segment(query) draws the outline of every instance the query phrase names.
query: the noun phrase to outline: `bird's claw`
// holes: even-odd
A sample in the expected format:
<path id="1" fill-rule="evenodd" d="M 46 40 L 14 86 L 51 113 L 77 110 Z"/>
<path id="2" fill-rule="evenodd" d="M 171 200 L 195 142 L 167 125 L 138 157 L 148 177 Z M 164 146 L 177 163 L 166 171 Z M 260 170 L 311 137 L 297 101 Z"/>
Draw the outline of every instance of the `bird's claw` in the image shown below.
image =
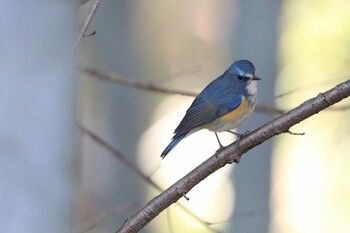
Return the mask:
<path id="1" fill-rule="evenodd" d="M 228 130 L 227 132 L 231 133 L 235 135 L 237 137 L 236 142 L 238 142 L 245 136 L 251 132 L 249 131 L 244 132 L 246 133 L 240 134 L 233 131 Z"/>

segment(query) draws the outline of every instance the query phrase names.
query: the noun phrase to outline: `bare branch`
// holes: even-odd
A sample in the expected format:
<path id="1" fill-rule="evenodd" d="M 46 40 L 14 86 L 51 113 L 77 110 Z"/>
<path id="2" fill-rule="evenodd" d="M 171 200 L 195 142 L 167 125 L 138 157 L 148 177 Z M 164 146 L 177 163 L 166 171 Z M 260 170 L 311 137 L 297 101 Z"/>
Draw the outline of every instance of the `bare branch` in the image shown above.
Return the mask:
<path id="1" fill-rule="evenodd" d="M 342 106 L 333 106 L 326 110 L 333 111 L 341 111 L 350 110 L 350 105 L 346 105 Z"/>
<path id="2" fill-rule="evenodd" d="M 115 206 L 114 208 L 101 212 L 97 215 L 89 220 L 80 225 L 76 227 L 72 230 L 72 233 L 82 233 L 92 229 L 102 222 L 106 220 L 108 217 L 113 216 L 118 214 L 135 208 L 136 207 L 136 203 L 134 202 L 129 202 L 131 203 L 127 203 Z"/>
<path id="3" fill-rule="evenodd" d="M 236 219 L 250 218 L 259 215 L 264 214 L 262 213 L 267 212 L 268 207 L 262 207 L 257 209 L 244 212 L 239 213 L 235 213 L 232 217 L 228 219 L 223 221 L 211 222 L 206 221 L 209 225 L 213 225 L 226 224 L 230 222 L 235 219 L 238 220 Z"/>
<path id="4" fill-rule="evenodd" d="M 75 48 L 76 50 L 79 46 L 82 39 L 85 35 L 88 28 L 97 10 L 100 3 L 100 0 L 95 0 L 91 7 L 90 12 L 79 34 L 76 40 L 75 44 Z"/>
<path id="5" fill-rule="evenodd" d="M 301 136 L 305 135 L 304 131 L 303 133 L 296 133 L 289 130 L 286 132 L 290 134 L 290 135 Z"/>
<path id="6" fill-rule="evenodd" d="M 93 140 L 97 142 L 105 148 L 109 150 L 117 159 L 126 165 L 129 169 L 133 171 L 147 183 L 157 190 L 161 193 L 165 191 L 148 176 L 143 173 L 132 161 L 128 160 L 126 156 L 112 146 L 96 134 L 90 130 L 83 126 L 78 123 L 77 122 L 78 127 L 87 135 L 91 137 Z M 190 216 L 202 225 L 209 230 L 213 232 L 216 232 L 211 226 L 190 211 L 184 206 L 180 203 L 178 203 L 178 206 Z"/>
<path id="7" fill-rule="evenodd" d="M 317 87 L 321 87 L 333 85 L 336 83 L 346 79 L 349 78 L 349 75 L 345 75 L 347 76 L 343 76 L 335 78 L 328 79 L 322 82 L 318 82 L 311 84 L 305 86 L 305 85 L 302 86 L 283 93 L 279 94 L 274 97 L 275 99 L 284 97 L 293 94 L 297 94 L 295 93 L 305 91 L 307 90 L 314 89 Z"/>
<path id="8" fill-rule="evenodd" d="M 118 160 L 125 164 L 128 168 L 134 172 L 146 182 L 159 191 L 162 192 L 163 190 L 161 187 L 154 182 L 138 168 L 136 164 L 135 164 L 131 161 L 119 151 L 96 134 L 94 132 L 83 126 L 78 124 L 78 126 L 82 131 L 83 132 L 89 136 L 95 141 L 97 142 L 105 148 L 109 150 Z"/>
<path id="9" fill-rule="evenodd" d="M 178 72 L 176 72 L 166 76 L 159 79 L 152 80 L 150 83 L 158 83 L 156 84 L 167 82 L 170 80 L 174 80 L 176 78 L 182 77 L 186 75 L 198 72 L 202 70 L 201 66 L 192 66 Z"/>
<path id="10" fill-rule="evenodd" d="M 127 219 L 117 232 L 120 233 L 130 233 L 137 232 L 141 229 L 165 209 L 180 199 L 184 193 L 188 193 L 191 189 L 211 174 L 233 161 L 239 161 L 242 155 L 254 147 L 277 135 L 287 132 L 293 126 L 328 107 L 350 96 L 350 79 L 325 92 L 320 94 L 313 98 L 306 101 L 297 107 L 273 120 L 265 124 L 259 128 L 241 138 L 238 143 L 234 142 L 228 146 L 221 149 L 200 165 L 159 195 L 154 198 L 135 215 Z"/>
<path id="11" fill-rule="evenodd" d="M 257 105 L 255 109 L 256 109 L 256 111 L 263 113 L 269 114 L 273 114 L 280 115 L 286 112 L 286 111 L 283 110 L 275 107 L 272 107 L 264 105 Z"/>
<path id="12" fill-rule="evenodd" d="M 88 34 L 85 34 L 84 37 L 88 37 L 92 36 L 96 34 L 96 31 L 93 31 Z"/>
<path id="13" fill-rule="evenodd" d="M 111 81 L 116 82 L 123 85 L 132 87 L 143 90 L 150 91 L 154 91 L 169 94 L 176 94 L 195 97 L 198 94 L 196 93 L 184 91 L 176 90 L 165 88 L 152 84 L 148 84 L 141 82 L 127 79 L 120 76 L 115 75 L 102 72 L 97 69 L 92 68 L 88 67 L 81 67 L 81 70 L 88 74 L 92 75 L 97 78 L 99 79 Z"/>
<path id="14" fill-rule="evenodd" d="M 78 0 L 77 3 L 78 1 L 78 5 L 82 5 L 89 1 L 90 0 Z"/>
<path id="15" fill-rule="evenodd" d="M 149 84 L 137 81 L 127 79 L 123 77 L 103 72 L 97 69 L 84 66 L 81 66 L 80 69 L 86 73 L 90 75 L 92 75 L 96 78 L 103 80 L 112 81 L 117 83 L 123 85 L 139 89 L 146 91 L 152 91 L 169 94 L 176 94 L 194 97 L 197 96 L 198 93 L 191 92 L 171 89 L 162 87 L 149 83 Z M 263 113 L 274 114 L 280 115 L 284 113 L 286 111 L 276 108 L 262 105 L 258 105 L 255 110 Z"/>

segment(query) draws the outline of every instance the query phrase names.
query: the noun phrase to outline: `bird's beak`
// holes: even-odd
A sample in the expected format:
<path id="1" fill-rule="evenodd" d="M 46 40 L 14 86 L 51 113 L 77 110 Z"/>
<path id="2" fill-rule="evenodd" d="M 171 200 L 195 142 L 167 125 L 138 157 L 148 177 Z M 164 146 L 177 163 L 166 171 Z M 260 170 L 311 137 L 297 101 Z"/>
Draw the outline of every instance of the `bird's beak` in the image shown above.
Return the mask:
<path id="1" fill-rule="evenodd" d="M 262 79 L 260 78 L 255 76 L 251 79 L 254 80 L 256 80 L 257 81 Z"/>

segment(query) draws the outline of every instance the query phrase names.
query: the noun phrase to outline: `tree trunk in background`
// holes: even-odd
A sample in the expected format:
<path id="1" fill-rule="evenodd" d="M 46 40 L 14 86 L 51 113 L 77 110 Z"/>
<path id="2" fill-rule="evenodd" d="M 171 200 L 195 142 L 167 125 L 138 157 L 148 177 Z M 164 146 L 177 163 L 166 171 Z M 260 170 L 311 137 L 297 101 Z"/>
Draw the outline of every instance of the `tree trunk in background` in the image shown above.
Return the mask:
<path id="1" fill-rule="evenodd" d="M 234 33 L 233 47 L 233 54 L 238 58 L 246 58 L 252 61 L 256 65 L 258 76 L 263 79 L 258 83 L 258 104 L 265 104 L 269 106 L 274 106 L 273 93 L 276 75 L 277 33 L 279 19 L 280 1 L 275 0 L 263 1 L 248 0 L 250 1 L 240 1 L 239 8 L 239 13 L 244 16 L 239 18 L 237 29 Z M 235 207 L 234 215 L 231 228 L 231 232 L 247 232 L 264 233 L 269 231 L 270 213 L 269 203 L 270 195 L 271 157 L 271 141 L 261 145 L 247 154 L 236 167 L 233 176 L 236 194 Z M 272 118 L 270 115 L 255 113 L 249 121 L 240 128 L 240 132 L 253 129 Z"/>
<path id="2" fill-rule="evenodd" d="M 76 25 L 75 17 L 76 9 L 73 1 L 59 1 L 55 0 L 39 1 L 22 1 L 4 0 L 1 5 L 0 12 L 0 26 L 1 30 L 0 45 L 0 162 L 0 232 L 12 233 L 29 232 L 37 233 L 42 232 L 58 233 L 69 232 L 72 226 L 72 182 L 73 178 L 72 167 L 74 151 L 74 140 L 73 133 L 75 129 L 74 120 L 75 88 L 73 50 L 75 35 L 74 29 Z"/>
<path id="3" fill-rule="evenodd" d="M 127 156 L 131 160 L 135 160 L 135 152 L 138 138 L 147 125 L 144 121 L 140 121 L 140 115 L 147 116 L 143 111 L 145 100 L 142 96 L 144 92 L 116 84 L 112 82 L 101 81 L 93 78 L 82 78 L 81 105 L 81 116 L 80 121 L 87 127 L 91 129 Z M 138 62 L 138 51 L 135 47 L 132 33 L 134 12 L 133 14 L 134 4 L 128 1 L 102 1 L 88 31 L 96 30 L 96 35 L 82 41 L 82 48 L 81 63 L 111 73 L 132 79 L 146 79 L 148 75 L 142 74 Z M 82 180 L 80 188 L 80 221 L 85 221 L 105 210 L 120 204 L 137 201 L 141 207 L 142 192 L 140 188 L 140 180 L 137 175 L 118 160 L 102 147 L 88 137 L 84 137 Z M 95 231 L 113 231 L 117 228 L 116 224 L 123 222 L 131 212 L 123 212 L 109 219 L 96 227 Z M 82 7 L 89 9 L 91 5 L 90 1 Z M 88 12 L 81 14 L 86 16 Z M 149 108 L 150 113 L 153 108 Z M 147 121 L 146 117 L 142 118 Z"/>

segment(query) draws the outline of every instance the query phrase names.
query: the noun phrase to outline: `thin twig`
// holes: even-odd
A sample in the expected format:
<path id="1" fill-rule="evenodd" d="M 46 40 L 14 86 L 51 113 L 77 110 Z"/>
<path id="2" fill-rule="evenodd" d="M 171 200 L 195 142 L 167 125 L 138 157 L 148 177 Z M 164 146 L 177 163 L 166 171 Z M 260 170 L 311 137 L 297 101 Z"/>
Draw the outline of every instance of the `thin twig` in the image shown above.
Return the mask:
<path id="1" fill-rule="evenodd" d="M 78 123 L 77 124 L 81 131 L 90 137 L 96 142 L 103 146 L 103 147 L 111 152 L 113 156 L 114 156 L 120 161 L 125 164 L 128 168 L 134 172 L 146 182 L 161 193 L 165 191 L 157 184 L 148 176 L 143 173 L 137 166 L 124 155 L 123 154 L 92 131 Z M 193 213 L 180 203 L 178 203 L 178 206 L 190 216 L 206 228 L 212 232 L 217 232 L 212 228 L 205 222 Z"/>
<path id="2" fill-rule="evenodd" d="M 349 78 L 349 75 L 345 75 L 347 76 L 343 76 L 326 80 L 322 82 L 318 82 L 311 84 L 293 89 L 294 90 L 287 91 L 278 95 L 274 96 L 275 99 L 280 98 L 282 98 L 289 95 L 294 94 L 298 92 L 305 91 L 310 89 L 314 89 L 317 87 L 322 87 L 328 85 L 328 86 L 333 84 L 339 81 L 346 80 L 344 79 Z"/>
<path id="3" fill-rule="evenodd" d="M 88 16 L 84 23 L 84 24 L 76 40 L 75 45 L 75 49 L 77 50 L 83 37 L 84 37 L 89 26 L 93 18 L 96 13 L 97 10 L 100 3 L 100 0 L 95 0 L 94 3 L 93 3 Z"/>
<path id="4" fill-rule="evenodd" d="M 109 150 L 112 154 L 114 156 L 131 170 L 137 174 L 140 177 L 147 183 L 159 191 L 162 192 L 163 190 L 160 186 L 151 180 L 149 176 L 145 175 L 137 166 L 136 164 L 131 161 L 119 151 L 116 149 L 111 145 L 104 140 L 99 136 L 92 131 L 85 127 L 79 124 L 78 123 L 78 127 L 82 130 L 81 131 L 90 137 L 96 142 L 97 142 L 105 148 Z"/>
<path id="5" fill-rule="evenodd" d="M 260 105 L 262 104 L 258 105 L 257 105 L 255 109 L 258 113 L 259 112 L 267 114 L 272 114 L 281 115 L 287 111 L 285 111 L 283 110 L 275 107 L 271 107 L 266 105 Z"/>
<path id="6" fill-rule="evenodd" d="M 170 233 L 174 233 L 174 229 L 171 219 L 170 207 L 169 209 L 168 207 L 167 212 L 167 220 L 168 228 Z"/>
<path id="7" fill-rule="evenodd" d="M 159 86 L 152 83 L 145 83 L 138 81 L 128 79 L 120 76 L 107 73 L 91 67 L 81 66 L 80 69 L 87 74 L 91 75 L 98 79 L 110 81 L 123 85 L 139 89 L 146 91 L 150 91 L 163 93 L 168 94 L 175 94 L 187 96 L 195 97 L 199 94 L 197 93 L 186 91 L 176 90 Z M 255 111 L 267 114 L 271 114 L 280 115 L 287 111 L 276 107 L 272 107 L 265 105 L 258 104 Z M 325 110 L 327 111 L 343 111 L 350 110 L 350 105 L 345 105 L 343 106 L 333 106 Z M 197 72 L 198 68 L 196 67 L 192 69 Z M 283 96 L 290 93 L 284 93 Z M 280 96 L 274 97 L 279 98 Z"/>
<path id="8" fill-rule="evenodd" d="M 88 37 L 92 36 L 96 34 L 96 31 L 93 31 L 88 34 L 85 34 L 84 37 Z"/>
<path id="9" fill-rule="evenodd" d="M 350 110 L 350 105 L 346 105 L 342 106 L 333 106 L 326 110 L 333 111 L 341 111 Z"/>
<path id="10" fill-rule="evenodd" d="M 181 95 L 194 97 L 198 95 L 198 93 L 191 92 L 171 89 L 158 86 L 151 83 L 149 83 L 149 84 L 138 81 L 127 79 L 123 77 L 103 72 L 97 69 L 84 66 L 81 66 L 80 69 L 87 74 L 94 76 L 94 77 L 99 79 L 104 80 L 115 82 L 119 84 L 147 91 L 152 91 L 169 94 L 177 94 Z M 284 113 L 286 111 L 276 108 L 262 105 L 258 105 L 255 110 L 263 113 L 274 114 L 280 115 Z"/>
<path id="11" fill-rule="evenodd" d="M 153 84 L 148 84 L 141 82 L 124 78 L 120 76 L 115 75 L 103 72 L 93 68 L 87 67 L 82 66 L 80 69 L 86 73 L 92 75 L 96 78 L 103 80 L 113 81 L 114 82 L 127 86 L 147 91 L 154 91 L 169 94 L 176 94 L 196 97 L 197 93 L 164 88 Z"/>
<path id="12" fill-rule="evenodd" d="M 82 5 L 89 1 L 90 0 L 78 0 L 78 4 L 81 5 Z"/>
<path id="13" fill-rule="evenodd" d="M 76 227 L 72 230 L 72 233 L 82 233 L 92 229 L 108 218 L 108 217 L 116 215 L 123 212 L 128 211 L 135 208 L 136 206 L 136 202 L 129 202 L 131 203 L 127 203 L 115 206 L 114 208 L 106 210 L 100 213 L 82 224 Z"/>
<path id="14" fill-rule="evenodd" d="M 164 77 L 150 81 L 150 83 L 154 84 L 155 83 L 159 84 L 160 83 L 168 82 L 170 80 L 174 80 L 176 78 L 184 77 L 184 76 L 195 73 L 201 71 L 201 66 L 190 66 L 192 67 L 188 67 L 188 68 L 175 73 L 173 73 Z"/>
<path id="15" fill-rule="evenodd" d="M 289 130 L 285 131 L 291 135 L 300 136 L 304 136 L 305 134 L 305 132 L 301 133 L 296 133 Z"/>
<path id="16" fill-rule="evenodd" d="M 248 211 L 235 214 L 230 218 L 226 220 L 222 221 L 212 222 L 205 221 L 210 225 L 217 225 L 230 223 L 233 220 L 241 219 L 245 218 L 249 218 L 260 215 L 267 211 L 268 208 L 266 207 L 262 208 L 261 208 L 254 210 Z"/>
<path id="17" fill-rule="evenodd" d="M 222 148 L 196 168 L 159 195 L 155 197 L 150 201 L 137 213 L 133 216 L 129 217 L 117 231 L 119 233 L 133 233 L 139 231 L 165 209 L 183 197 L 183 193 L 187 193 L 195 186 L 217 170 L 234 161 L 239 161 L 244 153 L 260 144 L 277 135 L 287 132 L 291 127 L 295 125 L 328 107 L 350 96 L 350 79 L 325 92 L 320 94 L 313 98 L 306 101 L 297 107 L 273 120 L 265 124 L 259 128 L 241 138 L 238 143 L 234 142 L 227 147 Z"/>

